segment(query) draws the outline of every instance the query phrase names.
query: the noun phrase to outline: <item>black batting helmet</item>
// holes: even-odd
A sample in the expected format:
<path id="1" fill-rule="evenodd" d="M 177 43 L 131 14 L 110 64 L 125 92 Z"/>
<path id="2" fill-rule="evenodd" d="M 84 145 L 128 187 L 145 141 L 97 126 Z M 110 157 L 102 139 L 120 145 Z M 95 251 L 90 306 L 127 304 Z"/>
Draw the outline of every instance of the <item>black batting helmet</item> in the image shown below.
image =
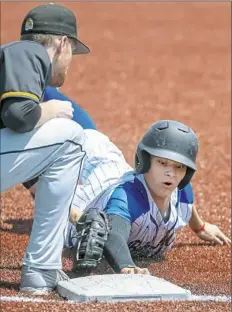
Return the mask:
<path id="1" fill-rule="evenodd" d="M 177 121 L 169 120 L 160 120 L 160 121 L 153 123 L 141 140 L 138 145 L 135 157 L 135 169 L 137 173 L 144 173 L 148 172 L 151 164 L 150 155 L 165 158 L 174 161 L 178 162 L 187 166 L 186 176 L 183 178 L 178 186 L 179 189 L 183 189 L 191 180 L 196 170 L 196 159 L 198 151 L 198 140 L 196 135 L 191 128 Z"/>

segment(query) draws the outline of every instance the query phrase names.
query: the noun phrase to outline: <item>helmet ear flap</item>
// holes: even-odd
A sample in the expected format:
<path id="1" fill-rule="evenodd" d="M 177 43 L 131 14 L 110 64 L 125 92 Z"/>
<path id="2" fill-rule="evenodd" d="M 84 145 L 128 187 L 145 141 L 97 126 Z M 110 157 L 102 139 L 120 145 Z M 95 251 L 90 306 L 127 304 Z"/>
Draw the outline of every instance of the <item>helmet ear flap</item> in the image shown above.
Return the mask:
<path id="1" fill-rule="evenodd" d="M 190 183 L 191 180 L 195 172 L 194 170 L 188 167 L 186 173 L 184 177 L 179 184 L 178 187 L 179 190 L 183 189 L 188 183 Z"/>
<path id="2" fill-rule="evenodd" d="M 150 156 L 146 151 L 138 149 L 136 154 L 135 157 L 135 169 L 138 174 L 142 174 L 148 172 L 150 168 L 151 163 L 150 158 Z"/>

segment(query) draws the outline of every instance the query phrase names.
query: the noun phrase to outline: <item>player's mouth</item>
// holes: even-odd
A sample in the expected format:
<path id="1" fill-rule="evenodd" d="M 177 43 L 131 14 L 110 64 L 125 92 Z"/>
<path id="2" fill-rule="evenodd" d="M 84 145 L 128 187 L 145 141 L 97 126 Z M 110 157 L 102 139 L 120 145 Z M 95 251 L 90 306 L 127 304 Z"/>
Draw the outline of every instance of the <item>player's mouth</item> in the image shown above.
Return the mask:
<path id="1" fill-rule="evenodd" d="M 166 181 L 168 182 L 163 182 L 163 185 L 167 188 L 171 188 L 173 184 L 174 183 L 170 182 Z"/>

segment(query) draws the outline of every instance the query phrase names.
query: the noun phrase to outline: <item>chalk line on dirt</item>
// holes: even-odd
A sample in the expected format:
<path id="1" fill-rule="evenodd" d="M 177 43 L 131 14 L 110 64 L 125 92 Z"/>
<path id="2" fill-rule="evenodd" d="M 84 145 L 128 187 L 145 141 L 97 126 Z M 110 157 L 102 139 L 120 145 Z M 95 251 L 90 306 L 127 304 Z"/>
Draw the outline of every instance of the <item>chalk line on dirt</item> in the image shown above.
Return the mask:
<path id="1" fill-rule="evenodd" d="M 41 298 L 34 298 L 18 296 L 0 296 L 0 299 L 3 303 L 3 301 L 10 302 L 19 302 L 42 303 L 57 303 L 55 304 L 63 303 L 74 304 L 78 304 L 78 302 L 70 301 L 65 301 L 51 300 L 53 299 L 48 300 Z M 181 301 L 190 301 L 207 302 L 211 302 L 209 301 L 216 302 L 222 302 L 220 303 L 227 302 L 231 302 L 231 296 L 223 295 L 216 296 L 210 295 L 192 295 L 191 298 L 192 299 L 184 300 Z M 177 300 L 169 300 L 172 301 L 179 301 Z"/>

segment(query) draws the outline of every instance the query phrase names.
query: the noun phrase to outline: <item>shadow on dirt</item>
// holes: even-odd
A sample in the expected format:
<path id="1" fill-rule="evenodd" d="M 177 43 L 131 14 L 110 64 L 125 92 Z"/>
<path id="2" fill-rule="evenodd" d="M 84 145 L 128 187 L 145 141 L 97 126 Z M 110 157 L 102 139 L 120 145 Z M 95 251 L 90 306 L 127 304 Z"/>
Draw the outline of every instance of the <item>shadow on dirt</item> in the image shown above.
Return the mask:
<path id="1" fill-rule="evenodd" d="M 210 246 L 216 246 L 218 245 L 208 242 L 192 242 L 190 243 L 182 243 L 174 244 L 172 248 L 172 249 L 186 247 L 195 247 Z"/>
<path id="2" fill-rule="evenodd" d="M 11 290 L 19 291 L 20 284 L 18 283 L 4 281 L 0 281 L 0 289 L 4 289 Z"/>
<path id="3" fill-rule="evenodd" d="M 33 219 L 24 220 L 20 219 L 7 219 L 9 220 L 5 220 L 3 224 L 0 228 L 1 231 L 6 232 L 21 234 L 30 234 L 32 227 Z"/>

